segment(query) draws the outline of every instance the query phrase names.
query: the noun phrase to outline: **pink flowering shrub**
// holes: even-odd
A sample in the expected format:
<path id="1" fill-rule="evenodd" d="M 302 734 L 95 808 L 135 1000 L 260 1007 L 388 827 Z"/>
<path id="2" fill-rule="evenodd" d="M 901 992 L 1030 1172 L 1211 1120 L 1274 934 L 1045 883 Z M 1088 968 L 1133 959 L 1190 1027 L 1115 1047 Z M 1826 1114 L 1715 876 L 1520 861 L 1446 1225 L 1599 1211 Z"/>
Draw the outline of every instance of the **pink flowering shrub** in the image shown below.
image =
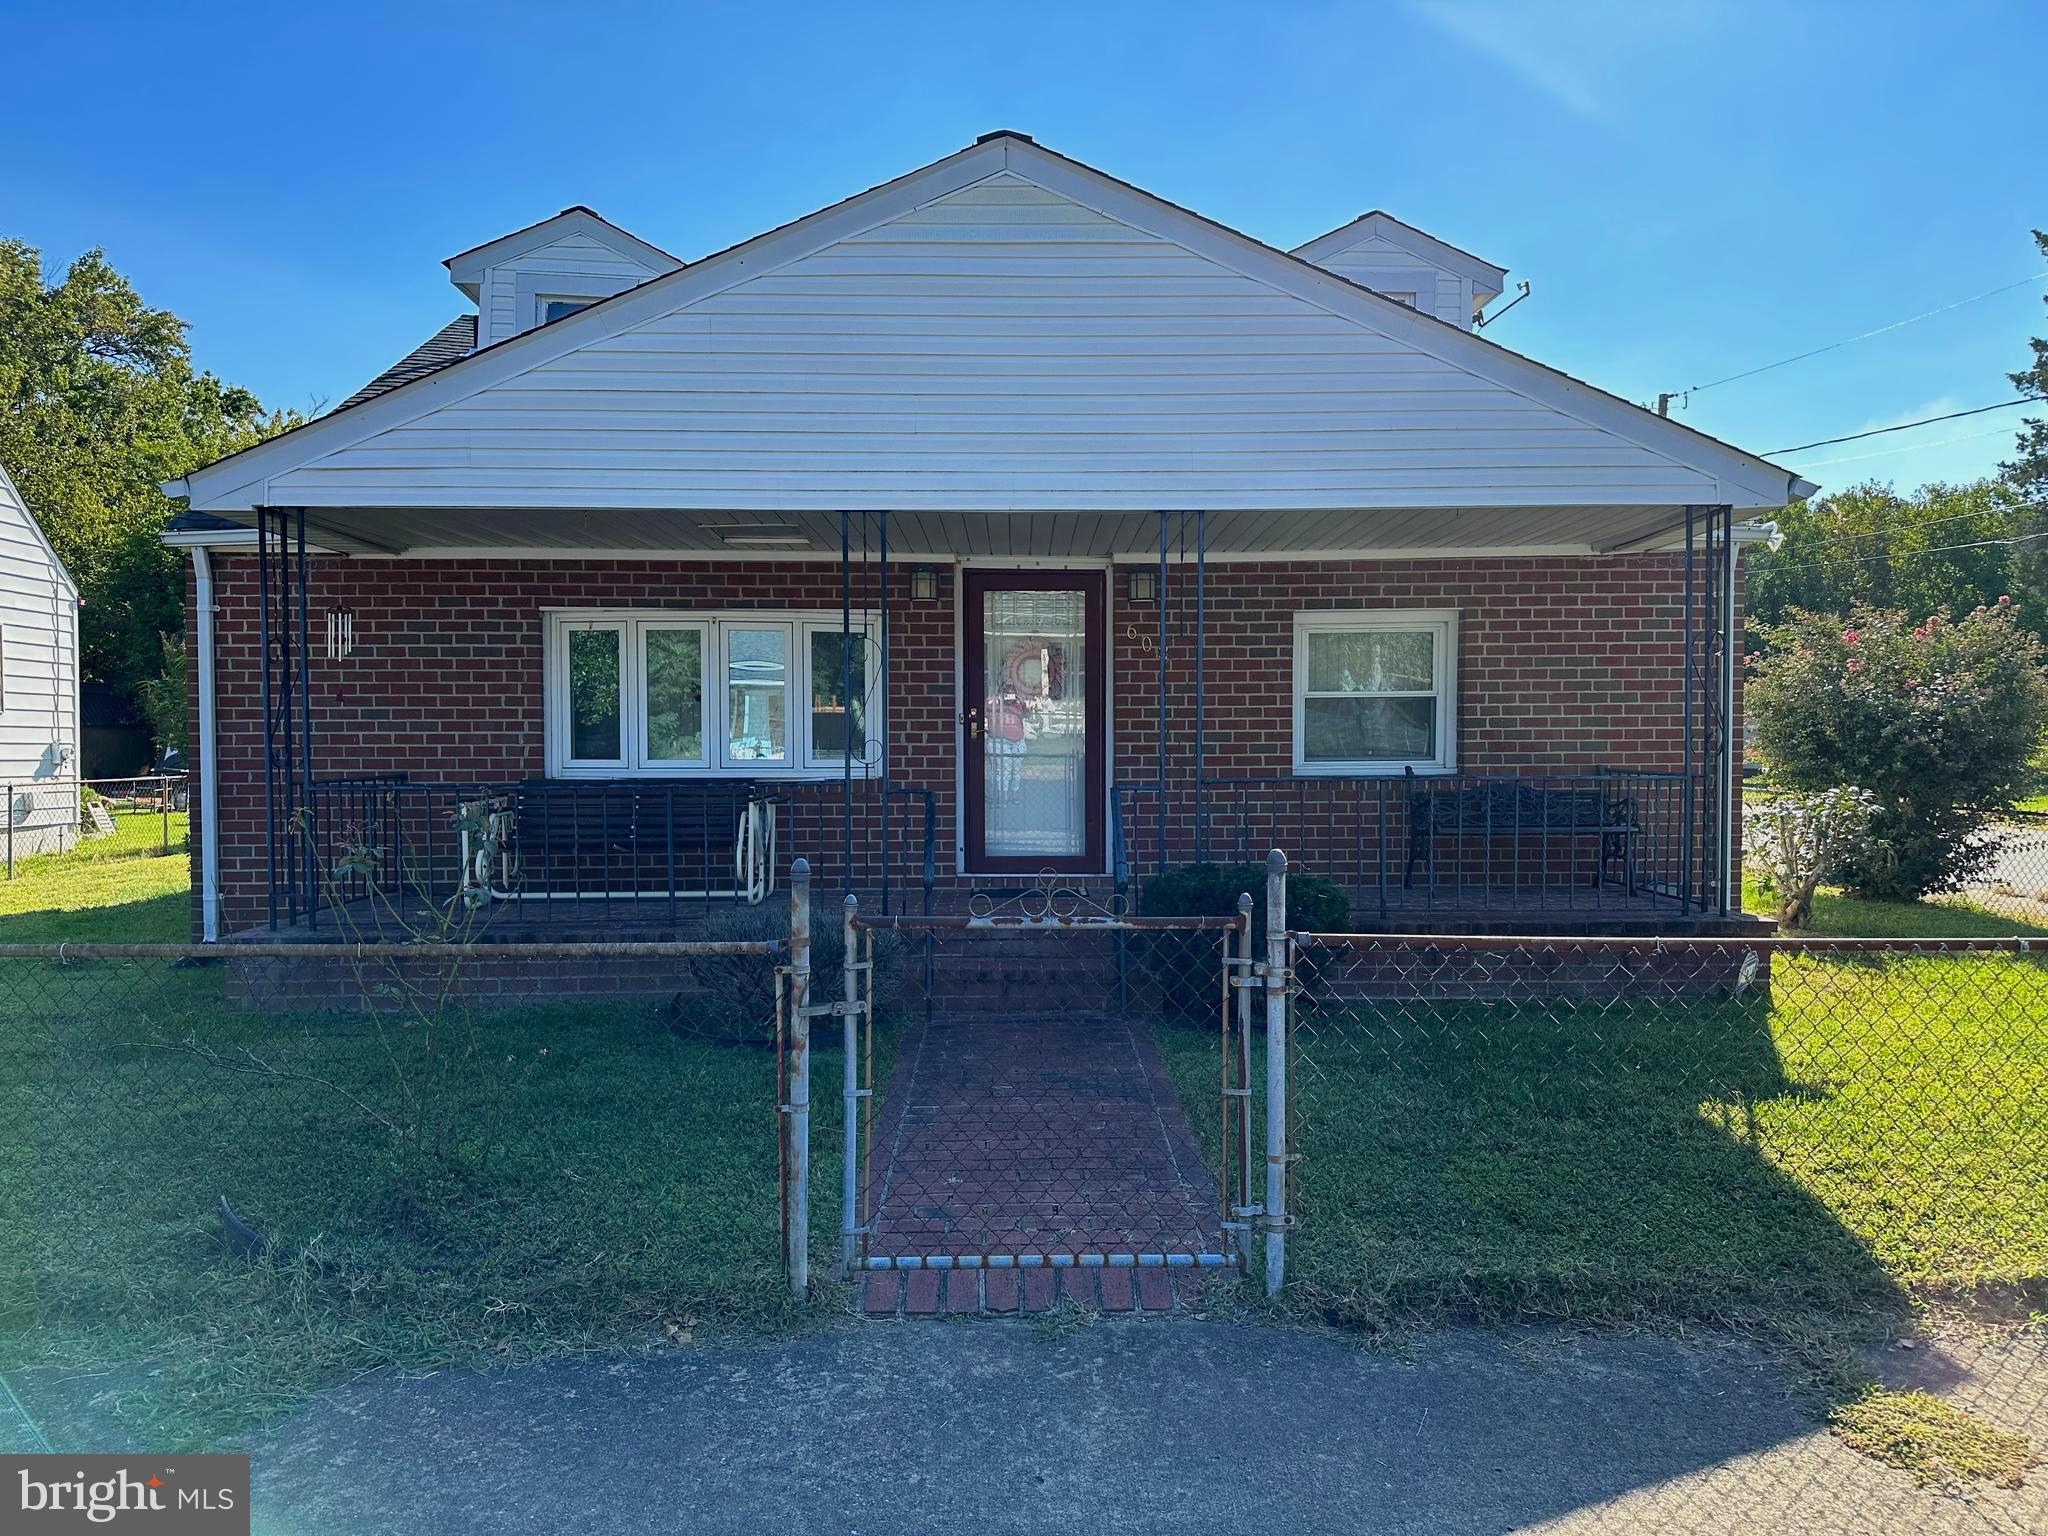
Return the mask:
<path id="1" fill-rule="evenodd" d="M 2016 624 L 2008 598 L 1954 620 L 1941 613 L 1917 624 L 1901 613 L 1858 605 L 1846 626 L 1839 616 L 1794 612 L 1782 623 L 1762 631 L 1767 647 L 1749 666 L 1744 701 L 1756 726 L 1757 748 L 1779 785 L 1804 792 L 1853 785 L 1868 791 L 1874 802 L 1864 841 L 1841 858 L 1834 877 L 1859 895 L 1906 900 L 1964 883 L 1989 859 L 1989 849 L 1974 835 L 1990 810 L 2009 801 L 2048 725 L 2048 689 L 2042 644 Z"/>

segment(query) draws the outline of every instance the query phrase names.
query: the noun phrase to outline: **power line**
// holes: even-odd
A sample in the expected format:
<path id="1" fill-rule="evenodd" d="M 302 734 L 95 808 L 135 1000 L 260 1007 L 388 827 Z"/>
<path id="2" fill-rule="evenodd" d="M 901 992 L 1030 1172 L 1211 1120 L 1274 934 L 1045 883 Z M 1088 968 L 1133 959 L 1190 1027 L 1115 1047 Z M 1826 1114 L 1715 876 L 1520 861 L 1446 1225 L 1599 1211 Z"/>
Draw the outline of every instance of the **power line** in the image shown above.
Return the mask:
<path id="1" fill-rule="evenodd" d="M 2039 532 L 1948 546 L 1890 552 L 1866 557 L 1844 557 L 1836 559 L 1790 562 L 1779 562 L 1774 559 L 1766 569 L 1774 573 L 1779 571 L 1877 563 L 1888 563 L 1893 560 L 1991 547 L 2013 547 L 2030 541 L 2048 537 L 2048 529 Z"/>
<path id="2" fill-rule="evenodd" d="M 1986 438 L 2007 435 L 2007 429 L 1995 428 L 1985 431 L 1959 435 L 1929 443 L 1896 446 L 1865 453 L 1810 462 L 1802 467 L 1802 471 L 1820 469 L 1837 465 L 1867 461 L 1874 458 L 1912 452 L 1925 452 L 1942 447 L 1981 440 Z"/>
<path id="3" fill-rule="evenodd" d="M 1692 395 L 1770 371 L 1884 334 L 2008 291 L 2048 279 L 2048 270 L 2022 279 L 1813 349 L 1684 390 L 1679 398 L 1682 407 Z"/>
<path id="4" fill-rule="evenodd" d="M 1807 443 L 1802 445 L 1768 451 L 1771 456 L 1785 456 L 1813 449 L 1906 430 L 2020 405 L 2039 403 L 2043 397 L 2028 395 L 1965 410 Z"/>

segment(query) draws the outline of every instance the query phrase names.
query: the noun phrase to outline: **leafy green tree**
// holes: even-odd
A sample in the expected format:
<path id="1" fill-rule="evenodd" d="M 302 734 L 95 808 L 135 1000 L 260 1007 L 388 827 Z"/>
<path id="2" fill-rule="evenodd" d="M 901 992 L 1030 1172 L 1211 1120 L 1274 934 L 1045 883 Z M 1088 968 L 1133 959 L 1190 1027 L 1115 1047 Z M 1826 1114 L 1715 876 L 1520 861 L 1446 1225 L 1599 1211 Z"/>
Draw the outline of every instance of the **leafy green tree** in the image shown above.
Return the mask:
<path id="1" fill-rule="evenodd" d="M 189 700 L 187 656 L 183 638 L 166 635 L 161 638 L 161 670 L 156 676 L 144 679 L 136 686 L 137 699 L 159 749 L 173 748 L 184 752 L 188 740 Z"/>
<path id="2" fill-rule="evenodd" d="M 1757 726 L 1757 746 L 1776 781 L 1797 792 L 1855 786 L 1874 797 L 1866 843 L 1839 856 L 1835 866 L 1844 884 L 1859 895 L 1902 900 L 1953 887 L 1977 872 L 1990 857 L 1978 833 L 1990 809 L 2006 803 L 2026 777 L 2028 759 L 2048 726 L 2048 648 L 2018 624 L 2011 604 L 2002 599 L 1953 620 L 1939 613 L 1919 621 L 1901 612 L 1856 604 L 1848 617 L 1795 611 L 1764 635 L 1769 647 L 1751 659 L 1744 705 Z"/>
<path id="3" fill-rule="evenodd" d="M 1747 611 L 1763 626 L 1779 624 L 1795 611 L 1847 616 L 1856 604 L 1903 611 L 1917 619 L 1945 610 L 1956 614 L 2012 596 L 2021 626 L 2038 635 L 2048 634 L 2048 587 L 2036 580 L 2027 547 L 2006 542 L 2034 529 L 2041 517 L 2005 484 L 1989 479 L 1962 485 L 1931 484 L 1905 496 L 1880 483 L 1865 483 L 1811 502 L 1795 502 L 1776 518 L 1785 541 L 1777 552 L 1755 547 L 1747 553 Z"/>
<path id="4" fill-rule="evenodd" d="M 168 311 L 149 308 L 97 248 L 79 257 L 55 280 L 46 277 L 38 250 L 19 240 L 0 240 L 0 453 L 35 517 L 79 585 L 82 676 L 133 693 L 164 667 L 163 639 L 182 630 L 182 586 L 178 558 L 158 538 L 175 507 L 158 484 L 296 423 L 295 414 L 266 412 L 253 394 L 193 368 L 183 322 Z"/>
<path id="5" fill-rule="evenodd" d="M 2038 507 L 2048 500 L 2048 418 L 2028 418 L 2023 423 L 2016 445 L 2020 458 L 2002 466 L 2006 480 L 2018 494 L 2030 500 Z M 2030 340 L 2033 357 L 2032 367 L 2008 376 L 2022 394 L 2048 399 L 2048 338 L 2037 337 Z M 2033 237 L 2042 255 L 2048 258 L 2048 232 L 2034 230 Z"/>

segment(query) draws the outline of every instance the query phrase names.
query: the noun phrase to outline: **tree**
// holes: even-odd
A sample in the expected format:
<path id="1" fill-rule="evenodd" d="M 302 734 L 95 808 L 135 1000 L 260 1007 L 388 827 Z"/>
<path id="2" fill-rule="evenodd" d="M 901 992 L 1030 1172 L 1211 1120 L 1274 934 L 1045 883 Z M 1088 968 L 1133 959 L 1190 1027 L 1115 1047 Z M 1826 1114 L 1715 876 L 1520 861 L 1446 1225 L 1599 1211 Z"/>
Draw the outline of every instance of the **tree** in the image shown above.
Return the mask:
<path id="1" fill-rule="evenodd" d="M 2001 467 L 2007 482 L 2018 494 L 2039 508 L 2048 501 L 2048 419 L 2029 418 L 2024 421 L 2016 445 L 2020 458 Z M 2048 338 L 2037 337 L 2030 340 L 2034 360 L 2030 368 L 2010 375 L 2011 382 L 2023 394 L 2048 400 Z M 2033 237 L 2042 255 L 2048 258 L 2048 232 L 2034 230 Z"/>
<path id="2" fill-rule="evenodd" d="M 2034 529 L 2040 518 L 2008 485 L 1989 479 L 1963 485 L 1930 484 L 1907 496 L 1872 481 L 1811 502 L 1792 502 L 1776 520 L 1785 539 L 1779 551 L 1754 548 L 1747 555 L 1747 612 L 1761 626 L 1780 624 L 1794 611 L 1847 616 L 1858 602 L 1923 618 L 1942 610 L 1961 614 L 2011 594 L 2022 627 L 2048 637 L 2048 588 L 2035 578 L 2028 548 L 2003 542 Z"/>
<path id="3" fill-rule="evenodd" d="M 143 679 L 136 687 L 137 699 L 159 749 L 174 748 L 183 753 L 188 739 L 189 699 L 187 657 L 183 638 L 165 635 L 161 639 L 161 669 L 156 676 Z"/>
<path id="4" fill-rule="evenodd" d="M 150 309 L 97 249 L 76 258 L 57 281 L 46 280 L 39 251 L 19 240 L 0 240 L 0 452 L 28 505 L 80 588 L 81 675 L 132 694 L 164 666 L 163 638 L 182 631 L 182 586 L 178 560 L 158 538 L 175 508 L 158 484 L 295 424 L 295 414 L 266 412 L 253 394 L 193 369 L 183 323 L 168 311 Z"/>
<path id="5" fill-rule="evenodd" d="M 1859 895 L 1905 900 L 1955 886 L 1977 872 L 1990 855 L 1978 833 L 1992 809 L 2009 801 L 2048 722 L 2047 648 L 2017 623 L 2011 603 L 2001 600 L 1953 621 L 1940 613 L 1918 622 L 1899 611 L 1855 605 L 1849 618 L 1796 611 L 1765 633 L 1767 650 L 1752 657 L 1744 704 L 1757 726 L 1757 745 L 1775 780 L 1795 792 L 1857 786 L 1875 797 L 1866 845 L 1843 853 L 1835 863 L 1843 883 Z"/>

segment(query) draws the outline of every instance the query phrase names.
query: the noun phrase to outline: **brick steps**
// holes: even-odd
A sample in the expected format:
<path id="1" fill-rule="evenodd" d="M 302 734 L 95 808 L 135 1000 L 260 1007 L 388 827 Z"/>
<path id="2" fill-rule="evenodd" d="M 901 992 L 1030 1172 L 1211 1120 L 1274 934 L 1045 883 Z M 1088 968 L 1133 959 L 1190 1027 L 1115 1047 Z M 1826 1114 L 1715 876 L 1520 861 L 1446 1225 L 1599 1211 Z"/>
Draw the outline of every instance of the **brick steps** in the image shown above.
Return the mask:
<path id="1" fill-rule="evenodd" d="M 1235 1271 L 1115 1266 L 1075 1266 L 1058 1268 L 1003 1269 L 975 1268 L 866 1272 L 858 1278 L 859 1312 L 869 1318 L 969 1315 L 995 1316 L 1045 1313 L 1062 1303 L 1108 1314 L 1161 1314 L 1193 1308 L 1210 1288 L 1228 1285 L 1235 1279 Z"/>

